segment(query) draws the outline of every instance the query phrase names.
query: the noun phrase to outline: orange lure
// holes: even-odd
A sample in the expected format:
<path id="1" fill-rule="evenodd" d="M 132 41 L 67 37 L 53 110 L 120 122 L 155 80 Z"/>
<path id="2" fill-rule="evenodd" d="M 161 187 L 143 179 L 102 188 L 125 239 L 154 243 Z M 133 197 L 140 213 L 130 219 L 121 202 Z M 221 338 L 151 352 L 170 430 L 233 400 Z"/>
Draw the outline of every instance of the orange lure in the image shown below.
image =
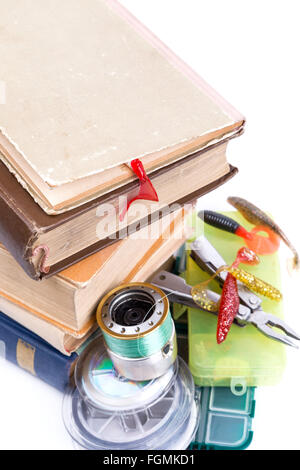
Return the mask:
<path id="1" fill-rule="evenodd" d="M 244 239 L 247 246 L 257 254 L 262 255 L 273 254 L 279 249 L 280 239 L 269 227 L 261 225 L 255 227 L 249 232 L 237 222 L 229 217 L 212 211 L 203 211 L 198 214 L 201 219 L 206 223 L 217 228 L 234 234 Z M 266 236 L 259 235 L 260 232 L 265 233 Z"/>

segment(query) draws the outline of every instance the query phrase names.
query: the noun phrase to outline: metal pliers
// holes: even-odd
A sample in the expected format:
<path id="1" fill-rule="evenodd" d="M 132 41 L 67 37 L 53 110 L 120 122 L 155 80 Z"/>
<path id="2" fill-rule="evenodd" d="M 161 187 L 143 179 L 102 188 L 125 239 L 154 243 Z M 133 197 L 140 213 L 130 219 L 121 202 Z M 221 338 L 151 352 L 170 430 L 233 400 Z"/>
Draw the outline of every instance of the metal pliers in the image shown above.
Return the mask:
<path id="1" fill-rule="evenodd" d="M 281 319 L 271 314 L 264 312 L 261 305 L 263 301 L 245 286 L 238 281 L 238 286 L 240 301 L 240 307 L 234 322 L 240 326 L 244 326 L 248 324 L 252 324 L 265 335 L 270 338 L 281 342 L 298 349 L 298 345 L 289 338 L 300 340 L 300 336 L 294 331 Z M 151 281 L 151 283 L 162 289 L 168 297 L 170 301 L 188 306 L 194 308 L 205 310 L 195 303 L 191 294 L 192 286 L 188 285 L 184 279 L 166 271 L 160 271 Z M 191 256 L 201 269 L 212 275 L 222 266 L 227 264 L 218 252 L 203 235 L 191 244 Z M 207 296 L 216 303 L 220 300 L 220 295 L 210 290 L 207 290 Z M 222 287 L 227 275 L 225 271 L 215 278 Z M 275 331 L 272 327 L 279 329 L 285 334 Z M 210 312 L 211 313 L 218 314 L 218 312 Z"/>

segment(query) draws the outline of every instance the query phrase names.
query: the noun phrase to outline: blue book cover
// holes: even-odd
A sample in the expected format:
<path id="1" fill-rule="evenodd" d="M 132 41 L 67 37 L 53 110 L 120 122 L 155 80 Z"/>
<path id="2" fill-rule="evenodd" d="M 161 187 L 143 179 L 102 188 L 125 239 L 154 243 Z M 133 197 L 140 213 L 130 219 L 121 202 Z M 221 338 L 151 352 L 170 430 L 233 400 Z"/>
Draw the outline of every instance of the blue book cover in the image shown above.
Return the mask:
<path id="1" fill-rule="evenodd" d="M 11 319 L 0 311 L 0 357 L 3 357 L 34 375 L 62 392 L 66 388 L 70 381 L 78 355 L 74 353 L 70 356 L 66 356 L 62 354 L 38 336 Z"/>

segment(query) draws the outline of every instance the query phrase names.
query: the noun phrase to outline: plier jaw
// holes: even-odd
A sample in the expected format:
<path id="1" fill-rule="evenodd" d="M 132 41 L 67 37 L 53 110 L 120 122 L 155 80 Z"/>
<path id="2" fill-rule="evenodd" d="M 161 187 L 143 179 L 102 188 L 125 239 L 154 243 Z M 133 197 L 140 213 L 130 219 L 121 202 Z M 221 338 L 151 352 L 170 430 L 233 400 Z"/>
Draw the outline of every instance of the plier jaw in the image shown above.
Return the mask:
<path id="1" fill-rule="evenodd" d="M 240 302 L 239 310 L 237 315 L 235 321 L 239 326 L 244 326 L 248 324 L 252 324 L 262 333 L 266 336 L 272 339 L 293 347 L 298 348 L 298 346 L 292 339 L 300 341 L 300 336 L 281 319 L 269 313 L 264 312 L 262 308 L 262 300 L 245 286 L 238 281 L 238 287 Z M 171 302 L 187 305 L 189 307 L 205 310 L 194 301 L 192 294 L 192 286 L 189 286 L 184 279 L 180 277 L 165 271 L 161 271 L 150 281 L 155 285 L 163 290 Z M 191 256 L 201 269 L 210 275 L 214 275 L 219 268 L 227 264 L 219 253 L 203 235 L 193 242 L 190 247 L 191 251 Z M 216 303 L 220 300 L 220 295 L 211 290 L 207 290 L 207 296 Z M 227 272 L 221 272 L 216 279 L 222 287 L 227 275 Z M 218 312 L 209 311 L 209 313 L 218 314 Z"/>

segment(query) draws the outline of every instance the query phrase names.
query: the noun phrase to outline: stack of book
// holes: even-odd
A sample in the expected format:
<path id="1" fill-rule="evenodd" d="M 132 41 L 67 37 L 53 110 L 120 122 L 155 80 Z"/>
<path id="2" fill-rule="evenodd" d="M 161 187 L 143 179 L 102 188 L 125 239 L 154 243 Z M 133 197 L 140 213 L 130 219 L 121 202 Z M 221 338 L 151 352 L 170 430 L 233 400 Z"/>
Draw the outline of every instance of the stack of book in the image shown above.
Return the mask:
<path id="1" fill-rule="evenodd" d="M 98 302 L 105 293 L 122 282 L 145 281 L 184 243 L 186 214 L 196 199 L 221 185 L 237 171 L 226 162 L 227 141 L 243 133 L 244 119 L 185 64 L 114 0 L 90 0 L 88 9 L 84 0 L 48 3 L 32 0 L 28 3 L 12 0 L 1 10 L 0 27 L 2 32 L 0 49 L 5 98 L 0 107 L 0 308 L 0 351 L 10 360 L 59 388 L 65 388 L 81 347 L 96 329 L 95 312 Z M 131 164 L 133 160 L 139 163 L 142 184 L 146 182 L 156 196 L 154 201 L 140 190 L 140 182 Z"/>

